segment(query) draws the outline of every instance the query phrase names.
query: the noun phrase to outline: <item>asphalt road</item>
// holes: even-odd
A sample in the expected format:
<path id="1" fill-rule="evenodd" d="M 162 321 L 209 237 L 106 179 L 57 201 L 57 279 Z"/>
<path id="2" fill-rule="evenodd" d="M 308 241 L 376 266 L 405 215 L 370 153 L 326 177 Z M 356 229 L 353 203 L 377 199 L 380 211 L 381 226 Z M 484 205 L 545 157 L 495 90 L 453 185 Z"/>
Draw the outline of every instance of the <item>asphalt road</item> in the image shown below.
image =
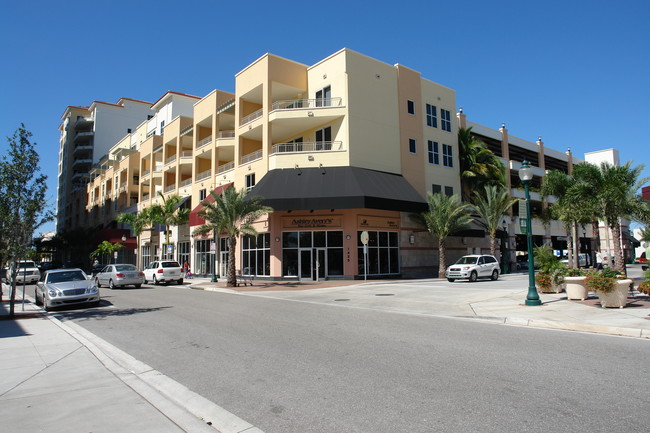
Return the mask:
<path id="1" fill-rule="evenodd" d="M 71 320 L 268 433 L 351 432 L 377 433 L 422 432 L 646 432 L 650 423 L 649 341 L 637 339 L 504 326 L 486 323 L 304 303 L 242 295 L 197 291 L 184 287 L 144 287 L 140 289 L 102 290 L 103 302 L 101 308 L 64 310 L 55 313 L 64 320 Z"/>

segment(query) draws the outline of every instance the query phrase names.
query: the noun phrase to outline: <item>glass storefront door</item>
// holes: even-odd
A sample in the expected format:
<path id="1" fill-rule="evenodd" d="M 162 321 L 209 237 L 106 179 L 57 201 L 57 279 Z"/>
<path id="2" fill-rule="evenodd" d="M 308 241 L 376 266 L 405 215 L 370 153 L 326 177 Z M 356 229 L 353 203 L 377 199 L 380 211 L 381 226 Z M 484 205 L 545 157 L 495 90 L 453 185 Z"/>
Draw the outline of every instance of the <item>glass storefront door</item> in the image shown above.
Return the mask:
<path id="1" fill-rule="evenodd" d="M 312 249 L 311 248 L 307 249 L 300 249 L 299 260 L 299 266 L 300 272 L 299 276 L 301 280 L 313 280 L 312 271 L 313 266 L 312 261 Z"/>
<path id="2" fill-rule="evenodd" d="M 325 280 L 327 276 L 326 273 L 327 268 L 326 259 L 326 248 L 319 248 L 315 249 L 314 266 L 314 275 L 316 275 L 318 280 Z"/>

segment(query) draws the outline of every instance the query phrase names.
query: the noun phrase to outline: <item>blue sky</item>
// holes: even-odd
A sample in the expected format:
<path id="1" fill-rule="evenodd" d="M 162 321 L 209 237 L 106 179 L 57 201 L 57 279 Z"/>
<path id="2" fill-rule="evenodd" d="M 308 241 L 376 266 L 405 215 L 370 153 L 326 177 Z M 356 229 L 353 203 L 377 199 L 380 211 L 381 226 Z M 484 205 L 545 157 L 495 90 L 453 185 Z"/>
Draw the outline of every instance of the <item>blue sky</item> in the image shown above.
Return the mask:
<path id="1" fill-rule="evenodd" d="M 2 62 L 0 69 L 1 135 L 0 149 L 6 149 L 6 138 L 23 122 L 32 133 L 41 155 L 41 169 L 49 178 L 48 200 L 54 209 L 56 198 L 57 159 L 60 116 L 68 105 L 88 105 L 95 100 L 115 102 L 122 96 L 154 102 L 168 90 L 203 96 L 216 88 L 233 92 L 235 74 L 267 52 L 310 65 L 345 47 L 392 64 L 399 63 L 416 70 L 426 78 L 456 90 L 458 106 L 462 106 L 469 120 L 497 129 L 504 121 L 511 134 L 534 142 L 540 134 L 547 147 L 563 151 L 569 146 L 578 158 L 586 152 L 617 147 L 623 160 L 646 165 L 645 176 L 650 176 L 649 138 L 643 129 L 650 120 L 650 2 L 646 0 L 516 1 L 340 1 L 316 2 L 294 1 L 159 1 L 63 2 L 25 0 L 5 3 L 0 19 Z M 54 224 L 48 224 L 40 230 L 54 230 Z"/>

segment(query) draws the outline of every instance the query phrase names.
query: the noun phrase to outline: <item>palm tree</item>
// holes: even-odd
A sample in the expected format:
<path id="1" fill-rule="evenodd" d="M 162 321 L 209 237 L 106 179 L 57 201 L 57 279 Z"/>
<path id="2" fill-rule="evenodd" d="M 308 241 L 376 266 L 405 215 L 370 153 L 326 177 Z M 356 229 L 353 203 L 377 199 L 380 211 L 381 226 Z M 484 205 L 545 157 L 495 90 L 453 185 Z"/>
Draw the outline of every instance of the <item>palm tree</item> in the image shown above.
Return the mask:
<path id="1" fill-rule="evenodd" d="M 161 224 L 165 226 L 165 244 L 169 246 L 169 238 L 172 225 L 173 226 L 179 226 L 186 223 L 189 218 L 190 210 L 187 208 L 180 208 L 179 205 L 181 204 L 182 198 L 178 195 L 173 195 L 165 199 L 164 195 L 159 191 L 158 193 L 162 200 L 162 204 L 158 204 L 152 205 L 149 209 L 150 214 L 149 215 L 150 219 L 153 224 Z"/>
<path id="2" fill-rule="evenodd" d="M 196 229 L 206 233 L 214 230 L 218 233 L 224 232 L 228 236 L 230 253 L 228 257 L 227 276 L 227 286 L 232 287 L 237 286 L 236 269 L 236 256 L 235 251 L 238 237 L 242 234 L 255 236 L 257 232 L 253 226 L 253 222 L 263 215 L 272 212 L 272 208 L 262 205 L 264 198 L 260 197 L 247 198 L 246 190 L 237 191 L 233 186 L 229 186 L 221 195 L 211 190 L 213 202 L 205 200 L 201 203 L 203 209 L 199 212 L 199 216 L 209 222 L 208 227 Z"/>
<path id="3" fill-rule="evenodd" d="M 120 223 L 125 224 L 130 226 L 132 231 L 135 236 L 139 236 L 142 231 L 146 228 L 150 228 L 153 224 L 151 216 L 151 207 L 142 209 L 143 210 L 135 214 L 124 213 L 117 216 L 116 221 Z"/>
<path id="4" fill-rule="evenodd" d="M 489 234 L 490 238 L 490 249 L 491 255 L 496 257 L 496 234 L 501 224 L 502 218 L 513 205 L 517 203 L 518 199 L 509 197 L 508 191 L 504 188 L 502 188 L 492 185 L 484 186 L 484 192 L 480 194 L 477 190 L 474 194 L 474 203 L 473 210 L 477 213 L 480 218 L 479 223 L 485 227 Z"/>
<path id="5" fill-rule="evenodd" d="M 463 199 L 467 201 L 471 199 L 471 191 L 482 190 L 483 186 L 490 185 L 505 186 L 505 169 L 502 163 L 499 159 L 492 151 L 488 149 L 487 145 L 475 137 L 471 132 L 471 127 L 467 128 L 460 128 L 458 134 L 461 186 Z"/>
<path id="6" fill-rule="evenodd" d="M 438 239 L 439 263 L 438 276 L 443 278 L 446 268 L 446 239 L 451 235 L 466 228 L 473 219 L 469 214 L 470 206 L 461 202 L 458 195 L 448 196 L 441 193 L 434 193 L 429 192 L 427 196 L 428 211 L 413 216 L 415 220 L 423 224 L 432 235 Z"/>

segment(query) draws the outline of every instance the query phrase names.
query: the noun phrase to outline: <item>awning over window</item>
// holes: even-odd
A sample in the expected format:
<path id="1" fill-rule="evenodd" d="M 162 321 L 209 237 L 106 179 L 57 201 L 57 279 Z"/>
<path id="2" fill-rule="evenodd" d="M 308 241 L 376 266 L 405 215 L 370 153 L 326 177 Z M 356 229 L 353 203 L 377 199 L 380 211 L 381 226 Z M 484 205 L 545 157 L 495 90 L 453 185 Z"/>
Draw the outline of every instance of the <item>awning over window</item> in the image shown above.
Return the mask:
<path id="1" fill-rule="evenodd" d="M 316 168 L 277 169 L 269 172 L 256 184 L 248 195 L 252 197 L 264 197 L 264 204 L 276 210 L 346 209 L 364 208 L 410 212 L 421 212 L 427 210 L 427 203 L 409 183 L 400 175 L 355 167 L 324 167 Z"/>
<path id="2" fill-rule="evenodd" d="M 202 204 L 198 204 L 190 213 L 189 218 L 189 222 L 188 220 L 190 226 L 197 226 L 205 224 L 205 220 L 197 215 L 203 208 Z M 219 195 L 226 189 L 233 184 L 232 182 L 219 186 L 213 190 Z M 209 202 L 213 202 L 214 198 L 212 194 L 208 194 L 205 200 Z"/>

